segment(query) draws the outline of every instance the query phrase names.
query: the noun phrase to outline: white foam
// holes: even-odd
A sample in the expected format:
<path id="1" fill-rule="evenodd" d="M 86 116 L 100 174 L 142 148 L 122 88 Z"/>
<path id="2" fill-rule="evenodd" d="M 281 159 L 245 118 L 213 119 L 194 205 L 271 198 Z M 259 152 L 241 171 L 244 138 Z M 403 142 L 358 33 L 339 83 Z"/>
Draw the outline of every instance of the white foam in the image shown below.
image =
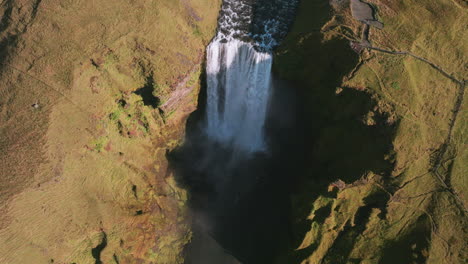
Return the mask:
<path id="1" fill-rule="evenodd" d="M 206 111 L 207 119 L 206 130 L 209 136 L 220 142 L 231 144 L 240 149 L 252 152 L 267 150 L 264 135 L 264 127 L 271 90 L 271 75 L 272 57 L 270 53 L 257 52 L 251 44 L 234 39 L 225 43 L 218 41 L 213 41 L 209 46 L 207 52 L 207 107 Z"/>

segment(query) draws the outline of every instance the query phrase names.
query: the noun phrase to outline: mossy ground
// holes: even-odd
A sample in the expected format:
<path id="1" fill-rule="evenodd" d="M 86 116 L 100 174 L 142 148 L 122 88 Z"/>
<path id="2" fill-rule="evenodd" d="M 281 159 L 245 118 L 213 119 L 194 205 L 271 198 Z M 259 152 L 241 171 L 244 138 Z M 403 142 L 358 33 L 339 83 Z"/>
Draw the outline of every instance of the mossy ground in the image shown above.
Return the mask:
<path id="1" fill-rule="evenodd" d="M 303 99 L 302 121 L 306 123 L 304 139 L 305 172 L 300 172 L 302 179 L 293 199 L 294 213 L 295 243 L 288 257 L 280 259 L 278 263 L 462 263 L 467 259 L 466 240 L 466 174 L 468 161 L 466 151 L 466 105 L 462 86 L 427 63 L 410 56 L 388 54 L 370 50 L 358 54 L 350 48 L 350 41 L 360 41 L 362 24 L 352 19 L 346 1 L 340 10 L 333 11 L 326 1 L 302 1 L 294 27 L 282 46 L 277 50 L 275 68 L 280 77 L 295 81 L 299 93 Z M 406 1 L 402 2 L 375 0 L 370 2 L 376 8 L 379 20 L 386 24 L 382 31 L 371 29 L 370 38 L 372 46 L 394 51 L 407 51 L 424 58 L 442 69 L 456 80 L 463 82 L 466 77 L 466 36 L 467 6 L 455 1 Z M 326 187 L 339 178 L 347 184 L 329 193 Z M 462 104 L 457 108 L 457 99 Z"/>
<path id="2" fill-rule="evenodd" d="M 196 97 L 199 87 L 198 78 L 192 76 L 199 74 L 205 46 L 214 33 L 220 1 L 194 0 L 181 1 L 159 0 L 139 2 L 125 1 L 21 1 L 9 0 L 1 2 L 0 43 L 1 72 L 0 85 L 0 174 L 1 178 L 0 263 L 96 263 L 91 250 L 101 243 L 105 232 L 108 242 L 100 254 L 102 263 L 182 263 L 181 251 L 190 238 L 190 231 L 185 220 L 185 192 L 176 186 L 166 160 L 166 152 L 174 148 L 183 137 L 185 119 L 196 106 Z M 180 104 L 168 113 L 159 108 L 160 104 L 148 105 L 137 90 L 149 84 L 154 97 L 162 100 L 177 100 Z M 177 94 L 180 88 L 191 92 Z M 37 102 L 38 108 L 32 107 Z"/>

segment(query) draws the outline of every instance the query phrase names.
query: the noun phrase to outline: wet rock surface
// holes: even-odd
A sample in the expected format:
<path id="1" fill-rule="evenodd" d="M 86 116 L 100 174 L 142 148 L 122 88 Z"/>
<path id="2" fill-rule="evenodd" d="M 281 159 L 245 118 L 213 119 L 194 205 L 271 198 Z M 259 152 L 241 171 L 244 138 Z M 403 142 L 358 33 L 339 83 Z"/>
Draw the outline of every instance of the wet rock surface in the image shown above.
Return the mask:
<path id="1" fill-rule="evenodd" d="M 220 34 L 216 37 L 223 41 L 227 41 L 233 38 L 252 43 L 257 49 L 265 51 L 270 50 L 280 43 L 287 33 L 289 27 L 293 21 L 298 2 L 297 0 L 287 1 L 289 0 L 276 0 L 272 1 L 264 0 L 243 0 L 239 1 L 229 0 L 224 0 L 218 24 L 218 31 Z"/>

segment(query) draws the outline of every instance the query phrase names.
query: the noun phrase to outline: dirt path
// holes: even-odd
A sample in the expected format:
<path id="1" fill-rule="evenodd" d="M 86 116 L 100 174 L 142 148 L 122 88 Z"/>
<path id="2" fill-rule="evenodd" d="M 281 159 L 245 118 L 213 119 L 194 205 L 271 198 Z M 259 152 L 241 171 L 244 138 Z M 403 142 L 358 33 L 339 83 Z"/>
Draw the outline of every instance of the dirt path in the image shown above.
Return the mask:
<path id="1" fill-rule="evenodd" d="M 368 45 L 361 45 L 365 48 L 389 54 L 398 55 L 405 55 L 410 56 L 429 65 L 436 70 L 446 77 L 448 78 L 457 84 L 461 86 L 465 86 L 465 80 L 459 80 L 452 75 L 448 73 L 439 66 L 432 62 L 422 57 L 416 55 L 410 52 L 404 51 L 396 51 L 386 50 L 381 48 L 375 47 Z"/>
<path id="2" fill-rule="evenodd" d="M 452 116 L 449 123 L 449 129 L 446 138 L 440 148 L 433 153 L 432 166 L 430 171 L 445 190 L 449 192 L 453 197 L 458 205 L 466 214 L 467 210 L 463 200 L 460 197 L 451 184 L 450 172 L 444 168 L 443 163 L 448 150 L 452 139 L 454 127 L 463 102 L 465 92 L 466 80 L 460 80 L 451 74 L 450 74 L 441 67 L 430 61 L 424 58 L 407 51 L 393 51 L 362 44 L 363 47 L 369 49 L 393 55 L 398 55 L 409 56 L 425 63 L 453 82 L 459 87 L 455 103 L 452 110 Z M 445 175 L 440 174 L 441 169 L 446 171 Z"/>

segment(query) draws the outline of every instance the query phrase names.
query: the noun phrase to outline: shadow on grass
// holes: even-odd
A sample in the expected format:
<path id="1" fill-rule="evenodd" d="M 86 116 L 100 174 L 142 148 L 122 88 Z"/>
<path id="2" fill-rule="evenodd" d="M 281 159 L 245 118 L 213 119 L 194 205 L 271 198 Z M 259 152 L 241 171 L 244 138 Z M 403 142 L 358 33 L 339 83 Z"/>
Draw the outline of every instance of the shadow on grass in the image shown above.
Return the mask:
<path id="1" fill-rule="evenodd" d="M 275 70 L 282 78 L 293 80 L 298 100 L 297 106 L 298 120 L 297 127 L 299 142 L 295 150 L 298 161 L 294 171 L 293 187 L 290 191 L 293 203 L 291 218 L 293 235 L 285 263 L 300 263 L 309 257 L 318 245 L 314 244 L 302 250 L 297 250 L 305 235 L 311 228 L 311 221 L 307 219 L 312 209 L 313 202 L 320 196 L 333 198 L 337 194 L 327 192 L 328 185 L 339 179 L 351 184 L 370 171 L 383 176 L 389 175 L 393 168 L 391 157 L 392 143 L 398 123 L 388 124 L 386 116 L 374 113 L 372 125 L 365 124 L 367 113 L 375 111 L 376 103 L 367 92 L 340 87 L 343 79 L 357 65 L 359 56 L 349 47 L 348 40 L 334 39 L 324 42 L 319 29 L 330 19 L 330 9 L 326 2 L 320 1 L 302 1 L 294 29 L 277 52 L 275 63 Z M 380 197 L 374 201 L 370 201 L 358 211 L 356 225 L 352 226 L 348 225 L 324 257 L 324 263 L 352 263 L 360 260 L 349 258 L 353 245 L 368 221 L 372 208 L 385 208 L 387 200 Z M 382 217 L 386 217 L 384 209 Z"/>

